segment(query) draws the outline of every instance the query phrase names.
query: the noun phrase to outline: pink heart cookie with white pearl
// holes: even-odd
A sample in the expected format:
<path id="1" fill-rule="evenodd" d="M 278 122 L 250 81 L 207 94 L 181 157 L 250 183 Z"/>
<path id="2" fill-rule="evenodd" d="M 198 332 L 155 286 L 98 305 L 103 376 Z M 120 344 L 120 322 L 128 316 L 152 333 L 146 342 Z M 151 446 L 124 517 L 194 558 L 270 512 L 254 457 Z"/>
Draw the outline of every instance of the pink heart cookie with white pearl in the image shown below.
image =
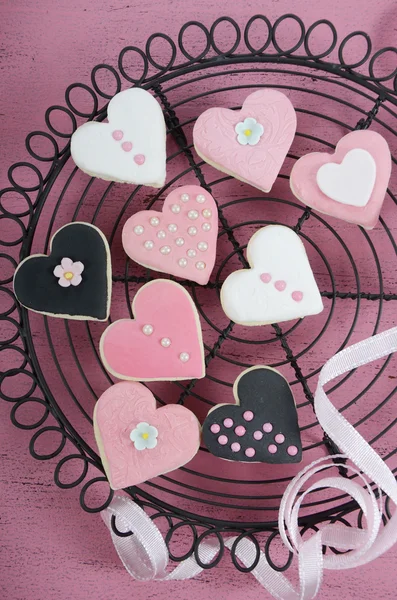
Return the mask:
<path id="1" fill-rule="evenodd" d="M 103 364 L 109 372 L 121 379 L 140 381 L 171 380 L 183 380 L 205 377 L 204 352 L 200 322 L 196 307 L 187 291 L 180 285 L 170 280 L 158 279 L 145 284 L 135 295 L 132 306 L 135 319 L 121 319 L 111 324 L 103 333 L 100 342 L 100 352 Z"/>
<path id="2" fill-rule="evenodd" d="M 269 89 L 263 89 L 250 94 L 244 102 L 240 111 L 217 107 L 205 111 L 196 121 L 193 132 L 195 150 L 202 159 L 219 170 L 266 192 L 271 190 L 294 138 L 296 129 L 296 113 L 290 100 L 281 92 Z"/>
<path id="3" fill-rule="evenodd" d="M 218 213 L 215 201 L 207 191 L 199 186 L 189 185 L 174 189 L 165 199 L 162 212 L 151 210 L 140 211 L 128 219 L 124 226 L 122 234 L 122 241 L 124 249 L 128 256 L 138 263 L 150 269 L 194 281 L 202 285 L 208 283 L 215 262 L 218 226 Z"/>
<path id="4" fill-rule="evenodd" d="M 135 382 L 121 382 L 111 387 L 99 398 L 94 411 L 94 432 L 105 471 L 112 489 L 116 490 L 139 484 L 155 477 L 183 466 L 195 456 L 199 448 L 201 427 L 197 419 L 191 411 L 180 405 L 173 404 L 156 409 L 156 401 L 151 391 L 142 384 Z"/>

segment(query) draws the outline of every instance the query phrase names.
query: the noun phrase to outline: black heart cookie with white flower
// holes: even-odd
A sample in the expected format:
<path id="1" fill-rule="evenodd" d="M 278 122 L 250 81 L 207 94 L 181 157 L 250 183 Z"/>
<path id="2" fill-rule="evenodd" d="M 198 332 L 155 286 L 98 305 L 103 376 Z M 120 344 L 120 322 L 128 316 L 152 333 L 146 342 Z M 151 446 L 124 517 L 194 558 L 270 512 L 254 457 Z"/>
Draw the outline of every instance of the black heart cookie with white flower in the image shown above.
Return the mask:
<path id="1" fill-rule="evenodd" d="M 244 371 L 235 381 L 233 389 L 236 404 L 220 404 L 210 410 L 203 424 L 203 439 L 209 451 L 214 455 L 227 460 L 245 462 L 263 462 L 275 464 L 290 463 L 297 463 L 301 461 L 302 453 L 300 434 L 295 403 L 291 389 L 287 381 L 278 371 L 266 366 L 255 366 Z"/>
<path id="2" fill-rule="evenodd" d="M 49 256 L 38 254 L 26 258 L 18 265 L 14 277 L 14 293 L 20 304 L 32 311 L 56 317 L 80 320 L 106 320 L 109 314 L 111 295 L 111 263 L 108 243 L 102 232 L 96 226 L 82 222 L 74 222 L 66 225 L 57 231 L 51 240 Z"/>

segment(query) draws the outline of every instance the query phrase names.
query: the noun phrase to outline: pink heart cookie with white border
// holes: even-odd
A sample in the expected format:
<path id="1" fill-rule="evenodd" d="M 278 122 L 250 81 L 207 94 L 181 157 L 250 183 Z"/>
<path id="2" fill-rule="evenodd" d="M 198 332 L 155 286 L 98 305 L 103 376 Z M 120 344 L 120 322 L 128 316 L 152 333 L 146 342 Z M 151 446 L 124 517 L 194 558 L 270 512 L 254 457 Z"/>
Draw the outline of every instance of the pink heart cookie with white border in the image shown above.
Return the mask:
<path id="1" fill-rule="evenodd" d="M 290 100 L 281 92 L 269 89 L 263 89 L 250 94 L 244 102 L 240 111 L 217 107 L 205 111 L 196 121 L 193 132 L 195 150 L 202 159 L 219 170 L 266 192 L 271 190 L 294 138 L 296 129 L 296 113 Z"/>
<path id="2" fill-rule="evenodd" d="M 107 389 L 99 399 L 94 409 L 94 432 L 105 471 L 112 489 L 116 490 L 139 484 L 155 477 L 183 466 L 195 456 L 199 448 L 201 427 L 197 419 L 191 411 L 180 405 L 172 404 L 156 409 L 156 401 L 151 391 L 142 384 L 135 382 L 121 382 Z"/>
<path id="3" fill-rule="evenodd" d="M 376 225 L 385 196 L 391 173 L 391 154 L 386 140 L 379 134 L 373 131 L 360 130 L 349 133 L 338 142 L 334 154 L 316 152 L 304 156 L 295 163 L 290 176 L 290 186 L 293 193 L 300 201 L 319 212 L 371 229 Z"/>
<path id="4" fill-rule="evenodd" d="M 170 280 L 158 279 L 145 284 L 135 295 L 132 306 L 135 319 L 122 319 L 113 323 L 103 332 L 100 342 L 100 352 L 103 364 L 109 372 L 121 379 L 140 381 L 171 380 L 183 380 L 205 377 L 204 352 L 200 320 L 195 306 L 188 292 L 180 285 Z"/>
<path id="5" fill-rule="evenodd" d="M 165 199 L 162 212 L 151 210 L 140 211 L 128 219 L 124 226 L 122 233 L 122 241 L 124 249 L 127 255 L 139 264 L 156 271 L 166 273 L 194 281 L 202 285 L 208 283 L 215 262 L 218 226 L 218 212 L 216 204 L 212 196 L 204 189 L 199 186 L 191 185 L 175 189 Z"/>

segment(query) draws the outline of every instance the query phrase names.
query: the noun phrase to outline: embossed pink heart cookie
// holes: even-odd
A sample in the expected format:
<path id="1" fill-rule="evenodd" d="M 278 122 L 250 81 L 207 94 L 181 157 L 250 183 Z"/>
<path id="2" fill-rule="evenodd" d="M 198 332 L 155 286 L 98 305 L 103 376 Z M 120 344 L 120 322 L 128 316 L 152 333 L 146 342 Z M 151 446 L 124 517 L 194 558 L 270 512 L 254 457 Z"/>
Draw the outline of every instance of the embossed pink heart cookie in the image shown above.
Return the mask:
<path id="1" fill-rule="evenodd" d="M 218 226 L 218 213 L 216 204 L 212 196 L 204 189 L 199 186 L 189 185 L 174 189 L 166 198 L 162 212 L 151 210 L 140 211 L 128 219 L 124 226 L 122 234 L 122 241 L 124 249 L 128 256 L 140 264 L 153 270 L 173 275 L 194 281 L 202 285 L 208 282 L 215 262 Z"/>
<path id="2" fill-rule="evenodd" d="M 373 131 L 362 130 L 349 133 L 339 141 L 334 154 L 322 153 L 311 153 L 299 159 L 293 167 L 290 178 L 290 187 L 295 196 L 303 203 L 322 213 L 371 229 L 376 225 L 386 192 L 391 173 L 391 156 L 387 142 L 381 135 Z"/>
<path id="3" fill-rule="evenodd" d="M 220 107 L 208 109 L 197 119 L 193 132 L 193 137 L 195 149 L 199 156 L 209 164 L 220 170 L 265 192 L 269 192 L 279 172 L 294 138 L 296 129 L 296 113 L 290 100 L 280 91 L 264 89 L 250 94 L 244 102 L 241 111 L 235 111 Z"/>
<path id="4" fill-rule="evenodd" d="M 178 468 L 190 461 L 198 451 L 200 440 L 200 425 L 194 414 L 184 406 L 173 404 L 156 409 L 156 401 L 151 391 L 140 383 L 134 382 L 120 382 L 104 392 L 97 402 L 94 412 L 94 432 L 101 457 L 111 488 L 115 490 L 139 484 L 147 480 Z"/>
<path id="5" fill-rule="evenodd" d="M 180 285 L 170 280 L 158 279 L 144 285 L 137 293 L 131 306 L 135 319 L 122 319 L 113 323 L 103 332 L 100 342 L 100 352 L 103 363 L 108 371 L 120 379 L 142 381 L 165 380 L 183 380 L 205 377 L 204 353 L 200 320 L 195 306 L 188 292 Z"/>

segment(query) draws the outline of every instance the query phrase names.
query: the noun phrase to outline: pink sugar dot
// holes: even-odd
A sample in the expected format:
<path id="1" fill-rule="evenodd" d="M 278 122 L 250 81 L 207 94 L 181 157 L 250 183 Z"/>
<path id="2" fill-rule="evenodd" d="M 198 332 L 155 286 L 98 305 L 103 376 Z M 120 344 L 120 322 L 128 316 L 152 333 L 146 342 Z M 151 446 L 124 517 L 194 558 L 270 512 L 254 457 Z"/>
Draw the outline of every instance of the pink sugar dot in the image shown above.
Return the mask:
<path id="1" fill-rule="evenodd" d="M 270 444 L 268 447 L 268 449 L 269 453 L 274 454 L 277 452 L 277 446 L 273 444 Z"/>
<path id="2" fill-rule="evenodd" d="M 134 162 L 138 165 L 140 166 L 144 164 L 146 159 L 144 154 L 138 154 L 134 156 Z"/>
<path id="3" fill-rule="evenodd" d="M 210 428 L 211 432 L 215 434 L 219 433 L 220 429 L 220 425 L 218 424 L 212 424 Z"/>
<path id="4" fill-rule="evenodd" d="M 293 300 L 297 302 L 301 302 L 303 298 L 303 293 L 300 291 L 293 291 L 291 295 Z"/>
<path id="5" fill-rule="evenodd" d="M 252 458 L 255 454 L 256 453 L 254 448 L 250 447 L 245 450 L 245 455 L 250 458 Z"/>
<path id="6" fill-rule="evenodd" d="M 243 414 L 243 418 L 247 421 L 251 421 L 254 417 L 254 413 L 251 411 L 245 411 Z"/>
<path id="7" fill-rule="evenodd" d="M 254 439 L 259 441 L 260 440 L 263 438 L 263 433 L 260 431 L 258 430 L 253 433 L 253 435 Z"/>
<path id="8" fill-rule="evenodd" d="M 240 425 L 236 427 L 234 431 L 235 431 L 236 435 L 240 437 L 244 435 L 246 431 L 245 427 L 241 425 Z"/>
<path id="9" fill-rule="evenodd" d="M 114 140 L 119 141 L 123 138 L 123 131 L 119 130 L 116 130 L 112 132 L 112 136 Z"/>
<path id="10" fill-rule="evenodd" d="M 284 442 L 285 440 L 285 436 L 282 434 L 277 434 L 275 437 L 275 439 L 276 443 L 280 444 Z"/>
<path id="11" fill-rule="evenodd" d="M 271 280 L 271 275 L 268 273 L 262 273 L 260 276 L 261 281 L 265 283 L 269 283 Z"/>
<path id="12" fill-rule="evenodd" d="M 128 142 L 123 142 L 121 146 L 122 146 L 122 148 L 125 152 L 129 152 L 131 151 L 133 146 L 131 142 L 127 141 Z"/>
<path id="13" fill-rule="evenodd" d="M 220 445 L 226 445 L 228 441 L 228 439 L 226 435 L 222 435 L 218 437 L 218 441 Z"/>
<path id="14" fill-rule="evenodd" d="M 235 442 L 231 444 L 231 450 L 234 452 L 238 452 L 241 448 L 240 444 L 237 442 Z"/>
<path id="15" fill-rule="evenodd" d="M 223 422 L 224 426 L 228 428 L 230 428 L 232 427 L 234 423 L 232 419 L 230 418 L 225 418 Z"/>
<path id="16" fill-rule="evenodd" d="M 286 283 L 284 280 L 277 280 L 274 285 L 277 290 L 280 291 L 280 292 L 285 290 L 287 284 Z"/>
<path id="17" fill-rule="evenodd" d="M 274 426 L 270 423 L 265 423 L 263 426 L 263 431 L 264 429 L 265 433 L 270 433 L 272 431 L 273 427 Z"/>
<path id="18" fill-rule="evenodd" d="M 297 447 L 292 445 L 288 447 L 287 452 L 290 456 L 296 456 L 298 453 L 298 449 Z"/>

